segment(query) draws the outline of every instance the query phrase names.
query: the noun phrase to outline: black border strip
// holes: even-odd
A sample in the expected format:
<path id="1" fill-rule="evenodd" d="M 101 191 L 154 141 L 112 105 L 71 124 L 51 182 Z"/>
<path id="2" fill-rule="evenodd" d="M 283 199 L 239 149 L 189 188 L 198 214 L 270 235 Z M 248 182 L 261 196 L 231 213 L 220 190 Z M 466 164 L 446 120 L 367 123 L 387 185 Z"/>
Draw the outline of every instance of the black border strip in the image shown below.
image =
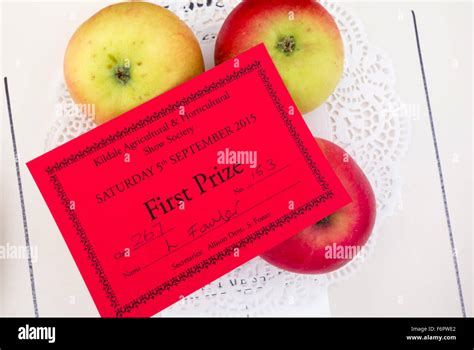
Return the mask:
<path id="1" fill-rule="evenodd" d="M 463 317 L 466 317 L 466 313 L 459 270 L 455 244 L 452 229 L 445 186 L 437 140 L 434 122 L 432 112 L 426 77 L 423 60 L 420 41 L 415 13 L 412 9 L 412 14 L 415 34 L 421 71 L 428 110 L 434 149 L 436 157 L 439 177 L 446 219 L 447 224 L 452 255 L 455 271 L 458 291 L 461 307 Z"/>
<path id="2" fill-rule="evenodd" d="M 38 308 L 34 274 L 31 255 L 31 251 L 27 221 L 21 177 L 20 169 L 19 165 L 17 148 L 11 107 L 10 100 L 7 77 L 4 77 L 4 86 L 9 118 L 10 128 L 12 140 L 15 162 L 17 179 L 22 213 L 23 227 L 24 231 L 25 243 L 27 248 L 28 260 L 28 264 L 30 277 L 30 281 L 32 293 L 32 298 L 35 316 L 35 317 L 39 317 L 39 313 Z"/>

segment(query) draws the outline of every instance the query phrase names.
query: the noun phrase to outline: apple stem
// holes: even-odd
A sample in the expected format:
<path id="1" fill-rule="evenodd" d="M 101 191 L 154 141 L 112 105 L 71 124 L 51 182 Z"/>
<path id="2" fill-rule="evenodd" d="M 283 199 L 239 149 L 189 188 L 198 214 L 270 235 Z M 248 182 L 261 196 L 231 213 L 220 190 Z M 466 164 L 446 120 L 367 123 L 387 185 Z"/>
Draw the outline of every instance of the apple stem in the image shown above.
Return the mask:
<path id="1" fill-rule="evenodd" d="M 116 78 L 121 84 L 125 84 L 130 80 L 131 76 L 130 71 L 130 67 L 120 66 L 118 66 L 114 68 L 114 74 Z"/>
<path id="2" fill-rule="evenodd" d="M 277 48 L 281 51 L 287 56 L 291 54 L 295 51 L 296 45 L 295 39 L 294 36 L 285 36 L 279 40 L 277 44 Z"/>

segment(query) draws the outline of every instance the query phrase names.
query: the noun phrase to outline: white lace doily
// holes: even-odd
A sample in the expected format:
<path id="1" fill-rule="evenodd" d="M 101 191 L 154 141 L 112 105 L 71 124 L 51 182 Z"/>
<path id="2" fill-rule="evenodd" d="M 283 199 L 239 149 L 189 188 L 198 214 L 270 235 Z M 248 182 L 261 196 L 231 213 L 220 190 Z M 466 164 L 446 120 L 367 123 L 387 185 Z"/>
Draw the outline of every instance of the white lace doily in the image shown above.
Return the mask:
<path id="1" fill-rule="evenodd" d="M 345 65 L 344 74 L 339 86 L 323 107 L 306 115 L 305 119 L 314 134 L 328 138 L 346 149 L 356 160 L 368 177 L 374 189 L 377 201 L 377 218 L 373 234 L 357 258 L 337 271 L 323 275 L 305 275 L 289 273 L 278 269 L 257 258 L 238 268 L 185 298 L 165 311 L 165 315 L 206 315 L 229 316 L 284 315 L 299 315 L 310 316 L 317 302 L 320 291 L 331 283 L 349 275 L 357 269 L 373 249 L 381 222 L 393 213 L 400 201 L 400 186 L 399 161 L 407 149 L 411 133 L 411 122 L 395 90 L 395 76 L 390 58 L 368 42 L 363 26 L 359 19 L 337 2 L 320 1 L 337 21 L 343 38 L 345 50 Z M 213 51 L 216 35 L 225 18 L 239 1 L 235 0 L 205 1 L 154 1 L 166 6 L 190 25 L 201 43 L 207 68 L 213 67 Z M 93 128 L 94 124 L 78 112 L 62 81 L 58 84 L 57 101 L 59 113 L 56 117 L 46 139 L 46 150 L 51 149 Z M 322 133 L 319 125 L 325 125 L 326 129 Z"/>

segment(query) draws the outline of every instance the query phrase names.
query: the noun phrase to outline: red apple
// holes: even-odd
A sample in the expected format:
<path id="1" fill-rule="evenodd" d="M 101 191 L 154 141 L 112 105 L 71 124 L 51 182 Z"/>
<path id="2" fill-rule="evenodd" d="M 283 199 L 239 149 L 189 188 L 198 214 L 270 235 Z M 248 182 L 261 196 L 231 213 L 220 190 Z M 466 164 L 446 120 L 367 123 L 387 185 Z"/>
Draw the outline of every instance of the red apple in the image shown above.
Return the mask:
<path id="1" fill-rule="evenodd" d="M 226 19 L 217 37 L 215 51 L 215 63 L 219 64 L 260 43 L 264 43 L 273 61 L 292 97 L 301 113 L 306 113 L 320 106 L 331 94 L 337 86 L 343 71 L 344 54 L 341 36 L 338 28 L 332 17 L 323 6 L 314 0 L 245 0 L 234 9 Z"/>
<path id="2" fill-rule="evenodd" d="M 332 142 L 318 138 L 315 139 L 353 201 L 334 213 L 266 252 L 261 256 L 268 262 L 280 268 L 299 273 L 325 273 L 333 271 L 348 263 L 367 241 L 373 228 L 376 215 L 376 203 L 374 193 L 370 184 L 362 170 L 350 156 L 341 148 Z"/>

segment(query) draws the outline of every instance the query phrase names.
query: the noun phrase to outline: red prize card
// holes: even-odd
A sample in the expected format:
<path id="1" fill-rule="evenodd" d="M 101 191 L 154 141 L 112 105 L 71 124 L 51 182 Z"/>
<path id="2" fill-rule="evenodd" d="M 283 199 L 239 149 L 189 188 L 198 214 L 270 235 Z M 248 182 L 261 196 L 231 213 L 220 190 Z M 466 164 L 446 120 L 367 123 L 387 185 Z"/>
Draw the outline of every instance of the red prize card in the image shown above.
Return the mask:
<path id="1" fill-rule="evenodd" d="M 237 57 L 81 136 L 29 162 L 28 166 L 62 234 L 102 316 L 111 317 L 143 317 L 152 315 L 318 221 L 348 203 L 350 199 L 328 164 L 287 91 L 263 45 L 259 45 Z"/>

